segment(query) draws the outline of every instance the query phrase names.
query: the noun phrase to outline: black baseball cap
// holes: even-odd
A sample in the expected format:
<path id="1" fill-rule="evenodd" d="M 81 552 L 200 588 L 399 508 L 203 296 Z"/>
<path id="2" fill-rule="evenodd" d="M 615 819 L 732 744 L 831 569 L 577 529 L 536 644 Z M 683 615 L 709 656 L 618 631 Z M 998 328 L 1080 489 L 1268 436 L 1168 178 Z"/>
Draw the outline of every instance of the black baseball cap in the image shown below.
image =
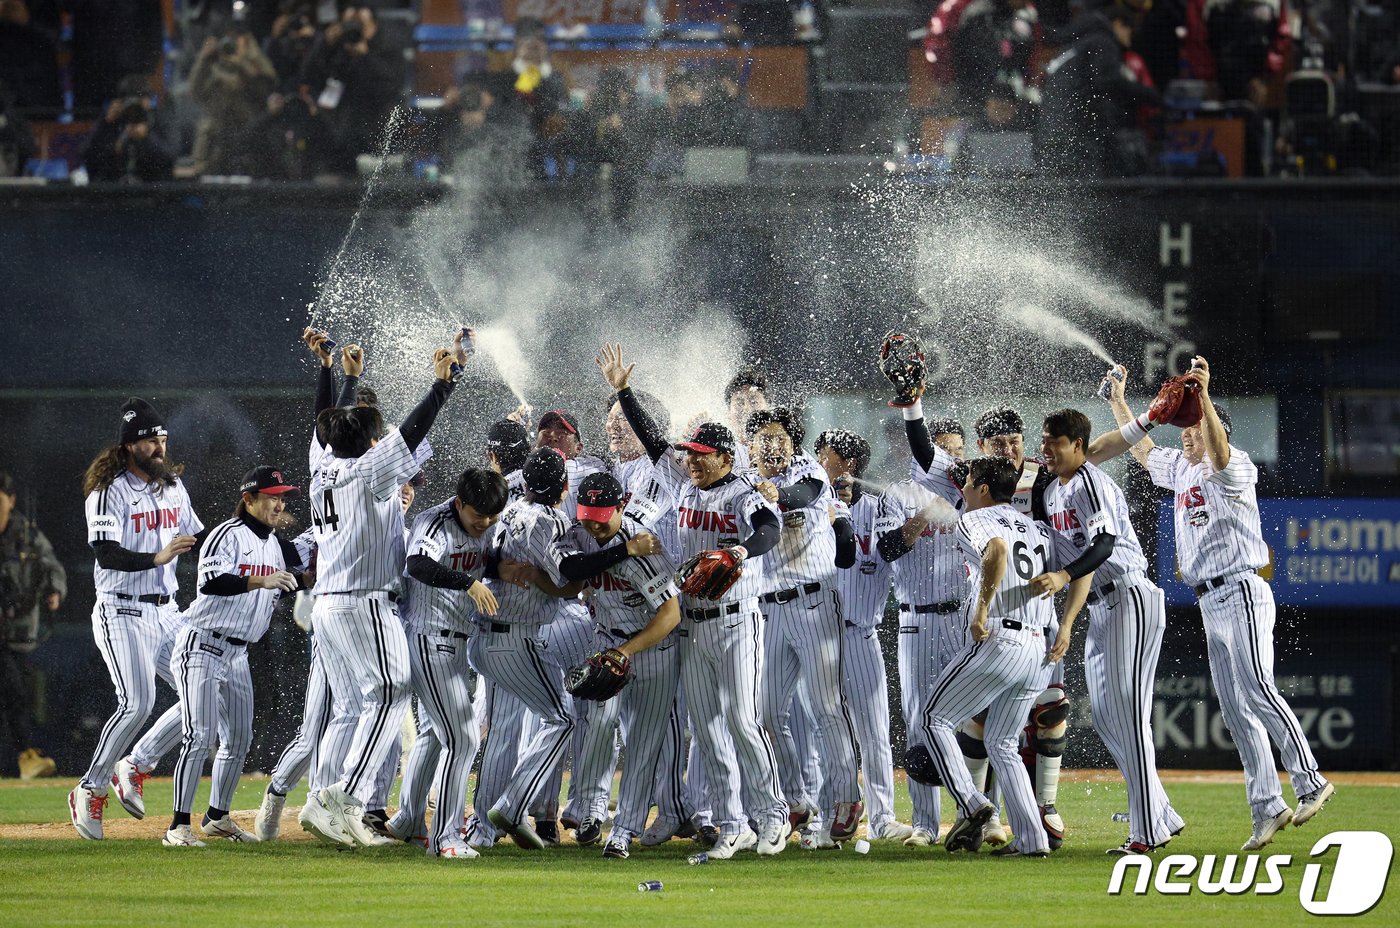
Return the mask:
<path id="1" fill-rule="evenodd" d="M 527 457 L 522 468 L 522 476 L 527 490 L 538 495 L 548 497 L 558 496 L 567 482 L 567 473 L 565 459 L 558 451 L 552 448 L 542 448 L 534 451 Z"/>
<path id="2" fill-rule="evenodd" d="M 625 496 L 622 486 L 613 476 L 605 472 L 598 472 L 587 475 L 580 485 L 578 498 L 577 519 L 598 522 L 608 522 L 614 513 L 623 503 Z"/>
<path id="3" fill-rule="evenodd" d="M 731 430 L 722 424 L 714 422 L 707 422 L 699 425 L 688 439 L 673 446 L 677 449 L 707 454 L 716 452 L 733 455 L 735 451 L 735 440 Z"/>
<path id="4" fill-rule="evenodd" d="M 552 427 L 562 427 L 571 434 L 579 435 L 577 420 L 575 416 L 563 410 L 553 410 L 542 414 L 537 425 L 539 430 Z"/>
<path id="5" fill-rule="evenodd" d="M 271 495 L 294 495 L 300 492 L 296 486 L 288 484 L 284 479 L 281 471 L 270 466 L 265 465 L 254 468 L 245 475 L 241 483 L 240 492 L 249 493 L 265 493 Z"/>
<path id="6" fill-rule="evenodd" d="M 492 450 L 516 447 L 522 447 L 528 444 L 528 431 L 524 425 L 513 420 L 506 419 L 495 422 L 490 428 L 487 438 L 487 445 Z"/>

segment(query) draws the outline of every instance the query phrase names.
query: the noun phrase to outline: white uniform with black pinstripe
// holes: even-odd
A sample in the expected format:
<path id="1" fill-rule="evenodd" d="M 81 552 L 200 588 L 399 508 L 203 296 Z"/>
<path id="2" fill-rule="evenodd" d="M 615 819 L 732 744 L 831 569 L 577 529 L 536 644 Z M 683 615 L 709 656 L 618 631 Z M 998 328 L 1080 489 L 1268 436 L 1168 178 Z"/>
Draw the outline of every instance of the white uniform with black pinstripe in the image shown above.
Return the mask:
<path id="1" fill-rule="evenodd" d="M 313 630 L 310 640 L 310 655 L 302 718 L 297 734 L 280 755 L 270 777 L 270 787 L 276 795 L 286 796 L 310 770 L 314 775 L 307 785 L 313 794 L 326 785 L 315 778 L 320 741 L 331 719 L 332 708 L 326 675 L 320 656 L 318 642 Z M 313 529 L 307 529 L 292 541 L 303 564 L 311 565 L 316 546 Z"/>
<path id="2" fill-rule="evenodd" d="M 373 800 L 375 778 L 397 740 L 408 700 L 410 675 L 407 643 L 396 605 L 405 555 L 401 488 L 420 468 L 399 431 L 392 427 L 374 447 L 356 459 L 313 454 L 310 499 L 318 556 L 314 621 L 335 709 L 321 745 L 322 776 L 329 785 L 337 783 L 364 804 Z M 354 732 L 343 755 L 337 750 L 349 728 Z M 339 762 L 339 775 L 328 775 Z"/>
<path id="3" fill-rule="evenodd" d="M 929 524 L 914 541 L 913 548 L 892 562 L 892 577 L 899 608 L 898 663 L 901 688 L 901 706 L 905 721 L 907 743 L 916 744 L 922 736 L 919 723 L 922 707 L 935 678 L 950 657 L 966 645 L 965 624 L 961 614 L 961 602 L 965 592 L 966 570 L 956 539 L 955 524 Z M 879 498 L 874 526 L 875 539 L 889 532 L 901 530 L 907 520 L 921 514 L 936 500 L 933 493 L 913 481 L 899 481 L 889 486 Z M 940 821 L 940 797 L 938 788 L 910 782 L 914 827 L 938 836 Z"/>
<path id="4" fill-rule="evenodd" d="M 412 684 L 421 712 L 428 720 L 404 764 L 398 814 L 413 835 L 428 835 L 428 849 L 435 854 L 444 844 L 455 843 L 464 818 L 466 786 L 479 743 L 479 729 L 472 702 L 476 676 L 468 661 L 468 642 L 479 616 L 466 590 L 431 587 L 405 573 L 405 599 L 401 609 L 409 644 Z M 407 550 L 409 557 L 426 556 L 448 569 L 481 579 L 496 544 L 496 526 L 474 539 L 457 518 L 453 499 L 424 510 L 414 521 Z M 431 833 L 424 826 L 429 790 L 435 789 L 439 801 Z"/>
<path id="5" fill-rule="evenodd" d="M 1231 446 L 1229 463 L 1223 471 L 1214 470 L 1208 456 L 1193 466 L 1179 450 L 1155 446 L 1148 455 L 1148 470 L 1154 483 L 1174 493 L 1174 518 L 1178 568 L 1184 581 L 1197 589 L 1215 690 L 1224 716 L 1243 763 L 1248 798 L 1258 818 L 1270 818 L 1285 810 L 1269 742 L 1271 736 L 1298 797 L 1320 789 L 1326 784 L 1297 718 L 1279 691 L 1273 677 L 1275 604 L 1270 586 L 1256 572 L 1269 563 L 1269 550 L 1262 537 L 1255 487 L 1259 471 L 1245 452 Z"/>
<path id="6" fill-rule="evenodd" d="M 117 708 L 103 726 L 90 765 L 80 784 L 98 795 L 105 795 L 115 766 L 135 740 L 154 706 L 156 674 L 169 681 L 169 655 L 182 622 L 173 598 L 177 590 L 175 559 L 167 564 L 142 571 L 115 571 L 94 564 L 96 599 L 93 615 L 93 635 L 116 690 Z M 178 535 L 195 535 L 204 528 L 194 511 L 183 483 L 177 478 L 173 485 L 160 484 L 154 488 L 124 470 L 105 488 L 92 491 L 85 500 L 88 543 L 113 542 L 130 551 L 155 555 Z"/>
<path id="7" fill-rule="evenodd" d="M 836 542 L 830 511 L 848 517 L 848 508 L 835 497 L 825 471 L 808 456 L 793 460 L 785 472 L 769 479 L 781 491 L 811 477 L 820 481 L 823 488 L 808 506 L 782 511 L 782 527 L 779 544 L 765 556 L 769 576 L 768 589 L 759 601 L 765 617 L 762 708 L 764 724 L 774 739 L 780 779 L 790 806 L 804 796 L 802 760 L 788 725 L 795 695 L 801 700 L 812 721 L 812 738 L 819 751 L 820 777 L 819 808 L 825 821 L 834 821 L 837 804 L 857 802 L 860 798 L 854 729 L 845 702 L 843 679 L 844 619 L 837 585 Z"/>
<path id="8" fill-rule="evenodd" d="M 680 655 L 674 633 L 653 647 L 632 657 L 633 680 L 614 698 L 593 706 L 589 724 L 610 732 L 620 724 L 624 739 L 627 759 L 622 776 L 613 834 L 636 838 L 645 829 L 655 783 L 665 764 L 674 766 L 683 749 L 679 741 L 680 723 L 675 711 L 680 672 Z M 676 567 L 663 553 L 644 557 L 629 557 L 587 582 L 597 633 L 593 648 L 603 650 L 623 644 L 648 624 L 665 603 L 680 596 L 672 578 Z M 603 822 L 607 814 L 608 790 L 598 788 L 598 771 L 610 770 L 614 755 L 609 744 L 594 744 L 595 751 L 576 760 L 576 772 L 581 782 L 580 804 L 585 814 Z M 626 543 L 649 529 L 625 515 L 616 535 L 602 546 L 576 522 L 560 543 L 560 555 L 589 554 Z M 680 814 L 675 806 L 660 809 L 661 816 L 673 819 Z"/>
<path id="9" fill-rule="evenodd" d="M 698 740 L 716 827 L 724 837 L 739 836 L 749 818 L 761 824 L 786 818 L 788 809 L 781 792 L 772 742 L 759 717 L 759 693 L 763 667 L 763 631 L 757 596 L 769 589 L 766 555 L 745 559 L 741 578 L 716 602 L 683 595 L 681 624 L 682 684 L 694 734 Z M 750 476 L 733 474 L 704 490 L 693 485 L 683 465 L 669 452 L 657 461 L 654 473 L 671 495 L 677 512 L 680 555 L 686 557 L 736 543 L 752 533 L 751 517 L 762 509 L 778 515 L 776 508 L 758 493 Z"/>
<path id="10" fill-rule="evenodd" d="M 893 772 L 887 678 L 878 631 L 890 595 L 892 567 L 876 551 L 874 527 L 878 505 L 877 497 L 862 494 L 849 509 L 857 547 L 854 566 L 837 572 L 837 583 L 845 618 L 845 643 L 843 659 L 847 703 L 860 749 L 860 763 L 865 785 L 865 798 L 870 834 L 879 835 L 886 825 L 895 821 Z"/>
<path id="11" fill-rule="evenodd" d="M 1029 583 L 1036 575 L 1061 568 L 1079 554 L 1066 539 L 1005 503 L 969 512 L 961 517 L 956 534 L 970 572 L 963 613 L 970 624 L 981 587 L 983 553 L 995 537 L 1006 545 L 1006 570 L 989 606 L 988 639 L 970 643 L 950 660 L 936 679 L 921 716 L 922 733 L 942 779 L 958 805 L 959 817 L 967 817 L 990 801 L 976 789 L 954 735 L 957 727 L 985 708 L 984 742 L 1006 801 L 1016 849 L 1026 853 L 1050 850 L 1029 776 L 1018 751 L 1018 738 L 1035 697 L 1045 688 L 1051 673 L 1045 634 L 1053 619 L 1053 602 L 1033 595 Z"/>
<path id="12" fill-rule="evenodd" d="M 1122 490 L 1094 464 L 1086 462 L 1068 481 L 1054 480 L 1045 490 L 1045 506 L 1053 528 L 1067 536 L 1081 554 L 1097 534 L 1108 532 L 1117 538 L 1111 555 L 1094 573 L 1089 603 L 1090 622 L 1086 640 L 1085 672 L 1095 727 L 1123 775 L 1128 789 L 1130 824 L 1129 840 L 1155 846 L 1165 843 L 1183 822 L 1172 808 L 1158 776 L 1151 722 L 1155 673 L 1165 626 L 1165 605 L 1162 591 L 1146 576 L 1146 561 L 1131 521 Z"/>
<path id="13" fill-rule="evenodd" d="M 201 591 L 186 614 L 186 625 L 176 642 L 170 666 L 180 698 L 182 743 L 175 769 L 175 812 L 191 811 L 200 774 L 217 731 L 219 747 L 215 756 L 209 806 L 214 809 L 232 809 L 234 794 L 253 735 L 253 693 L 246 646 L 263 638 L 281 593 L 272 589 L 257 589 L 233 595 L 216 595 Z M 291 546 L 272 533 L 261 534 L 246 518 L 234 518 L 214 527 L 203 544 L 198 572 L 198 585 L 201 589 L 214 578 L 227 575 L 241 579 L 303 569 L 301 562 L 288 563 Z"/>

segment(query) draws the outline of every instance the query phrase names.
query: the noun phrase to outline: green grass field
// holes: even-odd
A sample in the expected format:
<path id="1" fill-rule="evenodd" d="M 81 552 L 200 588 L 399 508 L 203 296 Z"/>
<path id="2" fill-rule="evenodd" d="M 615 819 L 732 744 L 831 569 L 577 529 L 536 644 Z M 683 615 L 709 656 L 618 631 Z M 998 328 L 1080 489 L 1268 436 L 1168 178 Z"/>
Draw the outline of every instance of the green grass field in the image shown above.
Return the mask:
<path id="1" fill-rule="evenodd" d="M 165 849 L 156 837 L 166 822 L 172 788 L 168 779 L 147 783 L 148 820 L 135 826 L 113 798 L 107 809 L 109 832 L 142 833 L 147 836 L 98 843 L 77 840 L 67 820 L 67 780 L 0 783 L 0 926 L 77 925 L 121 922 L 156 926 L 222 923 L 237 925 L 573 925 L 612 928 L 650 922 L 660 925 L 1018 925 L 1280 925 L 1316 921 L 1297 901 L 1304 866 L 1313 843 L 1334 830 L 1372 830 L 1400 836 L 1400 788 L 1342 782 L 1334 800 L 1307 827 L 1285 831 L 1267 853 L 1293 855 L 1282 892 L 1274 896 L 1215 895 L 1112 897 L 1105 893 L 1114 862 L 1102 852 L 1121 841 L 1125 828 L 1110 817 L 1127 806 L 1122 783 L 1066 782 L 1059 805 L 1073 831 L 1065 847 L 1047 860 L 994 859 L 877 843 L 866 857 L 851 850 L 806 852 L 794 844 L 775 859 L 746 854 L 734 860 L 689 867 L 685 858 L 700 849 L 688 840 L 653 849 L 636 847 L 629 861 L 604 861 L 596 848 L 565 847 L 530 854 L 505 843 L 477 861 L 436 861 L 409 846 L 347 852 L 296 840 L 258 846 L 214 844 L 205 849 Z M 1239 783 L 1168 782 L 1173 803 L 1189 822 L 1170 852 L 1197 855 L 1234 853 L 1249 833 L 1248 812 Z M 1400 924 L 1396 890 L 1361 919 L 1366 924 Z M 240 787 L 238 808 L 255 809 L 266 781 L 249 778 Z M 663 880 L 661 893 L 638 893 L 642 880 Z M 1329 875 L 1336 850 L 1319 859 Z"/>

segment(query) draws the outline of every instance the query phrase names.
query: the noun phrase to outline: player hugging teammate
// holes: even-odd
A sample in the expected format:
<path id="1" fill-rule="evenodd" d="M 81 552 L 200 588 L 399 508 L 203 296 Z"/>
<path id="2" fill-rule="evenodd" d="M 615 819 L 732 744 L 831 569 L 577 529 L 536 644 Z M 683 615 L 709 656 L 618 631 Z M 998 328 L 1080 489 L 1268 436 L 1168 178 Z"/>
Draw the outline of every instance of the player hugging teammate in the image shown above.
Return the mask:
<path id="1" fill-rule="evenodd" d="M 767 376 L 746 367 L 724 389 L 727 423 L 698 417 L 676 441 L 663 404 L 635 388 L 620 345 L 604 345 L 596 361 L 611 393 L 603 426 L 614 461 L 586 453 L 578 417 L 562 408 L 541 415 L 536 432 L 510 417 L 490 427 L 483 467 L 465 469 L 450 496 L 406 520 L 434 426 L 470 356 L 468 328 L 431 357 L 432 387 L 396 428 L 384 422 L 358 345 L 340 349 L 344 383 L 337 392 L 329 337 L 309 328 L 302 337 L 320 365 L 308 469 L 312 529 L 291 542 L 277 535 L 297 482 L 265 464 L 243 477 L 232 518 L 207 531 L 193 512 L 159 412 L 138 398 L 123 406 L 117 444 L 97 455 L 84 480 L 88 537 L 95 556 L 94 638 L 111 675 L 118 703 L 68 804 L 79 835 L 101 840 L 109 787 L 132 816 L 145 816 L 144 785 L 161 757 L 179 748 L 168 847 L 276 839 L 290 789 L 310 775 L 301 827 L 323 841 L 359 848 L 407 842 L 442 860 L 472 861 L 505 837 L 534 852 L 559 845 L 561 826 L 611 860 L 692 835 L 713 858 L 833 848 L 858 834 L 949 851 L 1045 857 L 1068 837 L 1056 794 L 1070 715 L 1063 668 L 1080 612 L 1088 611 L 1084 668 L 1095 729 L 1124 778 L 1130 809 L 1126 839 L 1109 854 L 1151 853 L 1185 828 L 1158 776 L 1151 725 L 1152 687 L 1166 616 L 1119 487 L 1097 465 L 1126 451 L 1175 496 L 1180 571 L 1199 597 L 1215 689 L 1244 766 L 1253 827 L 1245 851 L 1266 847 L 1286 824 L 1304 825 L 1333 794 L 1272 676 L 1274 612 L 1249 455 L 1231 444 L 1230 416 L 1211 401 L 1205 359 L 1167 384 L 1141 416 L 1126 407 L 1121 367 L 1108 382 L 1118 429 L 1093 438 L 1086 415 L 1067 408 L 1044 417 L 1037 458 L 1026 457 L 1023 418 L 1003 405 L 975 420 L 976 458 L 964 462 L 964 428 L 952 418 L 925 419 L 923 357 L 913 339 L 891 333 L 880 353 L 909 442 L 910 474 L 875 493 L 864 479 L 871 445 L 847 429 L 823 431 L 808 454 L 800 412 L 769 401 Z M 314 636 L 302 727 L 273 772 L 251 833 L 234 820 L 233 796 L 252 737 L 253 697 L 247 650 L 266 633 L 280 598 L 311 586 Z M 898 618 L 898 663 L 913 823 L 896 819 L 887 679 L 877 631 L 888 606 Z M 195 600 L 177 612 L 176 558 L 198 556 Z M 180 701 L 136 741 L 154 702 L 156 676 L 170 682 Z M 215 744 L 211 801 L 197 829 L 190 818 L 199 776 Z M 1271 739 L 1290 773 L 1296 804 L 1284 802 L 1272 762 Z M 1148 433 L 1168 423 L 1182 427 L 1180 451 L 1155 444 Z M 400 763 L 400 730 L 415 699 L 414 746 Z M 624 763 L 615 815 L 608 808 L 620 745 Z M 945 835 L 939 816 L 942 788 L 957 811 Z M 384 807 L 401 766 L 400 806 L 391 817 Z M 468 781 L 484 735 L 480 769 L 468 811 Z M 572 766 L 567 806 L 558 808 L 564 767 Z"/>

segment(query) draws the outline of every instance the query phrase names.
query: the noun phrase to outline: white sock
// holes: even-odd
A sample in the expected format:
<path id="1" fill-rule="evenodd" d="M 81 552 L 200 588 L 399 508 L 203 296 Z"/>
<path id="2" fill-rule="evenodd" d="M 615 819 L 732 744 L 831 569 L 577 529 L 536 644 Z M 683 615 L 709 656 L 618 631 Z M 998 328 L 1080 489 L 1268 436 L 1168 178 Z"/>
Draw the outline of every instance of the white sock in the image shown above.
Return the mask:
<path id="1" fill-rule="evenodd" d="M 985 757 L 981 758 L 974 758 L 964 755 L 964 759 L 974 785 L 978 792 L 985 792 L 989 763 L 989 759 Z"/>

